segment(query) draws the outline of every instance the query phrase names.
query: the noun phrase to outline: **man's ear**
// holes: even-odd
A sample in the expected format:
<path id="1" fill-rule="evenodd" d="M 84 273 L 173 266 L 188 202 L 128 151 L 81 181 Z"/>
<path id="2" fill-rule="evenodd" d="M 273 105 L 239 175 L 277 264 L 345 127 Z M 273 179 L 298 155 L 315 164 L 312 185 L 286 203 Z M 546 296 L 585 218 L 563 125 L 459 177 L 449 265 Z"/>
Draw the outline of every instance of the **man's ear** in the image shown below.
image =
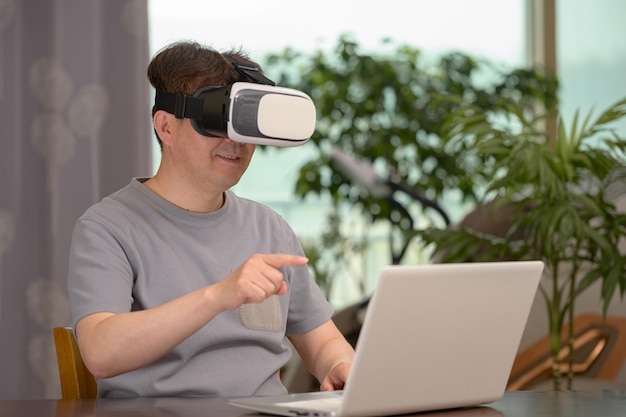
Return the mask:
<path id="1" fill-rule="evenodd" d="M 153 116 L 153 122 L 154 128 L 159 138 L 160 138 L 164 145 L 168 145 L 171 141 L 173 131 L 172 130 L 173 126 L 172 125 L 175 119 L 175 116 L 170 114 L 163 110 L 157 110 Z"/>

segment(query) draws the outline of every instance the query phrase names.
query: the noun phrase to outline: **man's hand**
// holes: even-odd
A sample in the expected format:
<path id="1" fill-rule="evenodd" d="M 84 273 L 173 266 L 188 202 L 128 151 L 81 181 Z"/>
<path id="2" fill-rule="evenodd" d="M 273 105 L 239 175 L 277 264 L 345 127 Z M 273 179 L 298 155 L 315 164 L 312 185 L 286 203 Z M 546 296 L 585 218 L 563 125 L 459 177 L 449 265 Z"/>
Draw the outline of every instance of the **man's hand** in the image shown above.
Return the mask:
<path id="1" fill-rule="evenodd" d="M 309 372 L 315 376 L 321 384 L 319 389 L 324 391 L 342 389 L 349 376 L 352 361 L 354 357 L 354 350 L 330 318 L 323 324 L 307 332 L 289 336 L 289 339 L 298 352 Z"/>
<path id="2" fill-rule="evenodd" d="M 273 294 L 284 295 L 287 291 L 287 286 L 283 279 L 283 275 L 279 268 L 286 266 L 304 266 L 308 261 L 307 257 L 285 254 L 256 254 L 252 256 L 230 275 L 225 279 L 215 285 L 220 293 L 219 299 L 223 304 L 223 309 L 233 309 L 247 303 L 260 303 Z"/>
<path id="3" fill-rule="evenodd" d="M 326 376 L 322 382 L 320 388 L 321 391 L 325 391 L 338 390 L 343 389 L 348 377 L 351 365 L 351 363 L 347 362 L 341 362 L 331 369 Z"/>

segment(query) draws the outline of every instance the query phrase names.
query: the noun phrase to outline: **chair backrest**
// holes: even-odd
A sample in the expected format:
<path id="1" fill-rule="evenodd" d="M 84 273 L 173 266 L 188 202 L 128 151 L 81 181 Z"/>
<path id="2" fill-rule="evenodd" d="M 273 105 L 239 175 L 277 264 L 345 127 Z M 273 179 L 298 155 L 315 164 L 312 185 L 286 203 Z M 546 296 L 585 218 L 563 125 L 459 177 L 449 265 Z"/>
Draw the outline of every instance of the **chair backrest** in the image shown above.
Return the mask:
<path id="1" fill-rule="evenodd" d="M 74 335 L 73 328 L 69 327 L 54 327 L 54 336 L 61 387 L 62 395 L 62 399 L 89 399 L 97 397 L 97 384 L 93 376 L 84 364 Z"/>

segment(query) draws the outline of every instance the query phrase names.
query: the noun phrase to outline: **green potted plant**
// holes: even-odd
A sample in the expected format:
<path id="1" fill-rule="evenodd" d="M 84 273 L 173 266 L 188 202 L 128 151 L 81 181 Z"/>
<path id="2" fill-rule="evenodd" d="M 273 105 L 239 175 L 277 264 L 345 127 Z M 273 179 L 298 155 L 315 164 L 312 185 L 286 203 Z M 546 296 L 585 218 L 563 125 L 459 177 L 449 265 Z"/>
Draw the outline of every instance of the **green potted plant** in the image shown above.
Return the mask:
<path id="1" fill-rule="evenodd" d="M 441 261 L 454 261 L 543 258 L 553 286 L 541 290 L 546 302 L 552 353 L 557 352 L 561 342 L 557 335 L 564 321 L 572 322 L 576 298 L 594 282 L 601 280 L 604 313 L 613 294 L 625 292 L 624 255 L 618 252 L 616 242 L 624 235 L 625 219 L 606 196 L 606 190 L 623 179 L 624 143 L 611 129 L 612 123 L 623 118 L 626 105 L 621 100 L 594 119 L 574 117 L 569 127 L 559 117 L 557 134 L 548 133 L 545 124 L 556 116 L 558 81 L 554 75 L 537 68 L 504 70 L 461 53 L 450 53 L 429 64 L 420 50 L 406 45 L 392 46 L 387 53 L 364 54 L 356 42 L 343 35 L 334 50 L 306 55 L 289 49 L 269 57 L 266 67 L 280 84 L 310 92 L 318 107 L 318 128 L 311 142 L 317 151 L 301 169 L 295 193 L 303 198 L 318 195 L 330 195 L 333 205 L 322 243 L 305 243 L 314 260 L 324 260 L 315 271 L 329 288 L 332 284 L 334 251 L 349 248 L 354 254 L 366 247 L 362 242 L 343 235 L 341 205 L 357 208 L 367 223 L 393 223 L 401 255 L 413 239 L 430 246 Z M 454 193 L 460 203 L 510 210 L 509 222 L 493 235 L 465 228 L 444 227 L 428 210 L 418 214 L 432 221 L 432 227 L 415 228 L 409 211 L 387 199 L 377 198 L 332 165 L 328 151 L 336 146 L 348 155 L 369 163 L 383 176 L 422 193 L 435 202 Z M 555 387 L 560 388 L 561 379 L 557 357 L 554 366 Z M 565 265 L 573 272 L 564 275 Z"/>
<path id="2" fill-rule="evenodd" d="M 324 259 L 324 264 L 317 269 L 321 278 L 338 276 L 337 270 L 345 269 L 344 257 L 331 256 L 333 251 L 350 247 L 354 254 L 363 249 L 365 237 L 348 237 L 340 227 L 357 211 L 365 223 L 389 225 L 389 244 L 392 262 L 399 262 L 416 235 L 412 216 L 426 219 L 436 225 L 443 225 L 441 214 L 422 207 L 406 194 L 395 199 L 373 195 L 360 184 L 347 176 L 331 161 L 330 150 L 336 147 L 350 157 L 366 162 L 376 169 L 384 179 L 402 185 L 407 190 L 417 190 L 430 201 L 437 202 L 452 195 L 459 201 L 475 202 L 477 189 L 474 183 L 466 181 L 463 145 L 452 151 L 439 134 L 449 114 L 467 103 L 472 103 L 485 110 L 493 109 L 504 97 L 522 97 L 527 107 L 539 103 L 550 110 L 556 107 L 558 80 L 548 72 L 533 68 L 502 69 L 486 60 L 479 60 L 461 52 L 451 52 L 435 59 L 408 45 L 396 45 L 390 40 L 384 40 L 378 53 L 363 52 L 356 41 L 347 36 L 341 36 L 333 51 L 317 51 L 307 55 L 290 49 L 268 56 L 265 69 L 279 85 L 294 87 L 310 94 L 316 104 L 318 115 L 317 129 L 308 146 L 314 146 L 311 158 L 301 168 L 295 191 L 302 199 L 323 195 L 331 198 L 333 206 L 323 241 L 305 243 L 314 259 Z M 459 101 L 444 99 L 451 96 L 458 97 Z M 347 205 L 352 211 L 343 210 Z"/>
<path id="3" fill-rule="evenodd" d="M 491 261 L 506 259 L 541 259 L 545 262 L 548 285 L 540 287 L 549 320 L 549 335 L 554 390 L 561 390 L 561 366 L 558 354 L 562 347 L 561 330 L 565 322 L 570 323 L 568 343 L 572 343 L 576 298 L 596 281 L 601 280 L 602 311 L 604 315 L 615 293 L 623 294 L 626 290 L 626 254 L 620 252 L 618 243 L 626 237 L 626 214 L 618 211 L 607 190 L 626 180 L 626 140 L 614 130 L 615 123 L 626 116 L 626 97 L 604 110 L 596 117 L 590 112 L 582 119 L 577 112 L 569 126 L 561 117 L 557 117 L 556 136 L 551 136 L 543 127 L 551 115 L 548 111 L 537 115 L 514 99 L 505 99 L 494 108 L 486 110 L 471 104 L 460 107 L 450 115 L 442 131 L 449 149 L 463 148 L 465 181 L 478 181 L 485 190 L 477 202 L 490 210 L 507 210 L 508 216 L 500 226 L 500 233 L 487 233 L 466 226 L 446 229 L 428 228 L 419 233 L 425 243 L 433 245 L 435 254 L 442 262 Z M 568 388 L 572 389 L 572 355 L 569 356 Z"/>

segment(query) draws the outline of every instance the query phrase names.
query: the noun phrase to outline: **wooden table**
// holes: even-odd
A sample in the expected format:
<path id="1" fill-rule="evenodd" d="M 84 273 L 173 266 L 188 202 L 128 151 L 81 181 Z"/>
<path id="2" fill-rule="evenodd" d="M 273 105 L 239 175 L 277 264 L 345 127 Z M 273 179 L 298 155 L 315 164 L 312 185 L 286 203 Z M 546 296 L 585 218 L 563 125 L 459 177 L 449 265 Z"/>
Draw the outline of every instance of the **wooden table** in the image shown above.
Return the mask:
<path id="1" fill-rule="evenodd" d="M 158 417 L 221 417 L 252 416 L 256 414 L 230 406 L 225 398 L 141 398 L 124 400 L 118 399 L 77 400 L 8 400 L 0 401 L 0 417 Z M 473 408 L 433 413 L 419 413 L 419 417 L 435 416 L 440 417 L 595 417 L 626 417 L 626 391 L 600 391 L 596 392 L 568 391 L 557 393 L 549 391 L 516 391 L 506 393 L 502 399 L 488 405 Z"/>

